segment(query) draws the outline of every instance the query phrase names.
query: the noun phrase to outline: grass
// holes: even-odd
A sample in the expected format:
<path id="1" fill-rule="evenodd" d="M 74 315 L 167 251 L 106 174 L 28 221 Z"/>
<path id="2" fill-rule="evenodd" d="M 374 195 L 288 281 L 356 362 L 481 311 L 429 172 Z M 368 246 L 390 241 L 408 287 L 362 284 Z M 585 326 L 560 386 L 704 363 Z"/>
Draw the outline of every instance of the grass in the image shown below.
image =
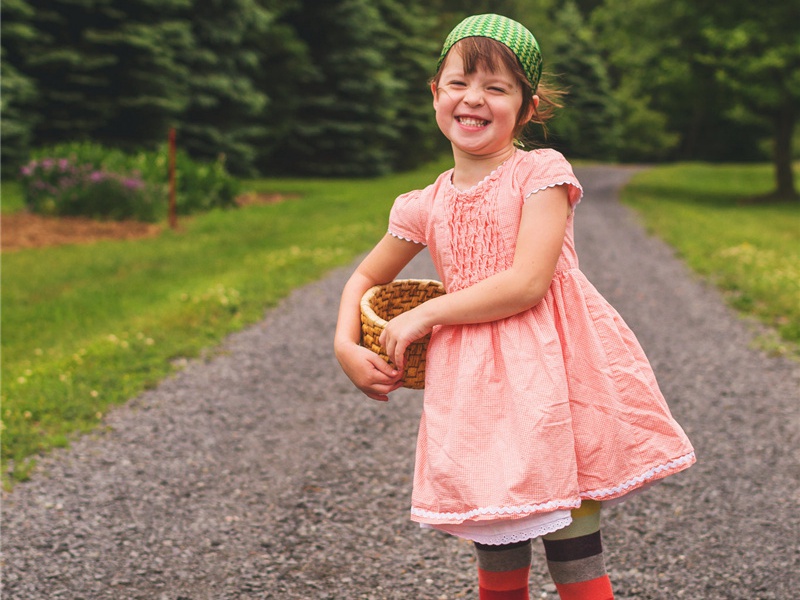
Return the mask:
<path id="1" fill-rule="evenodd" d="M 749 199 L 769 192 L 774 184 L 772 167 L 767 165 L 712 165 L 691 163 L 658 167 L 638 174 L 623 192 L 622 200 L 640 213 L 648 229 L 674 247 L 692 269 L 722 289 L 731 305 L 745 315 L 753 316 L 770 327 L 761 340 L 762 347 L 775 353 L 797 356 L 800 342 L 800 203 L 757 203 Z"/>
<path id="2" fill-rule="evenodd" d="M 21 210 L 24 206 L 24 198 L 21 185 L 15 181 L 2 181 L 0 184 L 0 211 L 4 214 L 12 213 Z"/>
<path id="3" fill-rule="evenodd" d="M 374 244 L 385 232 L 389 208 L 399 193 L 428 184 L 443 167 L 440 163 L 409 173 L 370 180 L 263 180 L 246 182 L 245 189 L 299 196 L 273 205 L 255 205 L 232 211 L 216 211 L 184 221 L 180 232 L 167 231 L 155 239 L 33 249 L 3 254 L 2 369 L 2 448 L 5 485 L 28 477 L 38 453 L 67 444 L 72 433 L 94 429 L 110 406 L 124 402 L 173 372 L 183 357 L 195 357 L 202 349 L 213 347 L 228 334 L 262 318 L 264 309 L 274 305 L 294 288 L 318 278 L 332 268 L 347 264 Z"/>

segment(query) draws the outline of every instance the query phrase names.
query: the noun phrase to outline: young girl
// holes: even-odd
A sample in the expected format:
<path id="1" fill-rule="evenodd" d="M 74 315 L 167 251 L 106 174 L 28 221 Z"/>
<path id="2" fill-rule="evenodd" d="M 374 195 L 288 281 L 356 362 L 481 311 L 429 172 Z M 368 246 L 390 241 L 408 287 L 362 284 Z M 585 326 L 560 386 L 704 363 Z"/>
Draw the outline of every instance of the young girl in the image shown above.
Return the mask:
<path id="1" fill-rule="evenodd" d="M 345 373 L 370 398 L 384 401 L 400 385 L 405 351 L 410 343 L 432 331 L 427 357 L 424 403 L 417 448 L 411 518 L 422 524 L 475 542 L 481 600 L 527 599 L 532 538 L 543 536 L 549 569 L 562 599 L 603 600 L 614 598 L 603 560 L 600 532 L 600 507 L 690 466 L 696 459 L 689 440 L 671 415 L 646 358 L 629 327 L 580 272 L 573 240 L 573 216 L 583 191 L 568 162 L 556 151 L 545 149 L 524 152 L 514 142 L 529 122 L 543 123 L 554 103 L 553 94 L 539 84 L 542 60 L 536 40 L 524 26 L 504 17 L 490 14 L 467 17 L 446 39 L 431 87 L 437 124 L 452 146 L 455 166 L 426 188 L 399 196 L 390 214 L 389 231 L 352 274 L 343 291 L 334 349 Z M 369 287 L 391 281 L 426 244 L 448 293 L 390 320 L 380 339 L 394 367 L 360 345 L 360 298 Z"/>

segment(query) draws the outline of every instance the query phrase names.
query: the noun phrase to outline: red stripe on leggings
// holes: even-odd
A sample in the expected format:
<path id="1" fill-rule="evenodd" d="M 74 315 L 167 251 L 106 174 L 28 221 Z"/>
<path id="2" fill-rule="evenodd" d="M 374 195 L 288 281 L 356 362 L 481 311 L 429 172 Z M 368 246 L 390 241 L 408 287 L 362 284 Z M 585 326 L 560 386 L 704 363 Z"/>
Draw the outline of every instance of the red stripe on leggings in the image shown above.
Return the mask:
<path id="1" fill-rule="evenodd" d="M 607 574 L 601 577 L 583 582 L 564 584 L 556 584 L 557 590 L 559 594 L 560 600 L 613 600 L 614 598 L 610 580 Z"/>

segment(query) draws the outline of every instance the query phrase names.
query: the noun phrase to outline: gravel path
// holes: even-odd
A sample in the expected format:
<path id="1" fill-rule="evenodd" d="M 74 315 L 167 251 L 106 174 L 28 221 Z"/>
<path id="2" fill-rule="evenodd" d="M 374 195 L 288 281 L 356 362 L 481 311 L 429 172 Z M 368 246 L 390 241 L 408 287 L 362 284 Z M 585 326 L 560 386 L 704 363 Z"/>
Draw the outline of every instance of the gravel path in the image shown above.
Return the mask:
<path id="1" fill-rule="evenodd" d="M 223 600 L 228 599 L 477 599 L 471 544 L 419 529 L 407 517 L 420 393 L 403 389 L 386 405 L 362 398 L 340 372 L 330 350 L 339 292 L 350 271 L 345 268 L 297 292 L 255 326 L 229 338 L 215 357 L 190 362 L 182 372 L 108 415 L 104 429 L 42 459 L 36 476 L 3 498 L 3 599 Z M 587 189 L 577 217 L 577 241 L 584 271 L 633 327 L 651 359 L 673 411 L 695 444 L 699 464 L 648 492 L 605 513 L 607 562 L 619 599 L 797 599 L 800 587 L 799 364 L 751 350 L 751 329 L 725 307 L 718 294 L 694 278 L 662 243 L 646 235 L 629 212 L 616 202 L 616 192 L 632 170 L 600 167 L 577 170 Z M 533 598 L 556 598 L 537 542 L 531 581 Z M 420 259 L 405 274 L 432 276 L 430 263 Z"/>

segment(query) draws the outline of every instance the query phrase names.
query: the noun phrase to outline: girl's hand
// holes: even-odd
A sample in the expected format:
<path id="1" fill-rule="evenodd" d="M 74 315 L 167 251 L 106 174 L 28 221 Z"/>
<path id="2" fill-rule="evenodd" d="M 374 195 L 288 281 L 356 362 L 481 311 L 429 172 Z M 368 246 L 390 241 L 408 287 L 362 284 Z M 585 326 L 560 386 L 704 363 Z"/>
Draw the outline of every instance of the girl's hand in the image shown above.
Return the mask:
<path id="1" fill-rule="evenodd" d="M 405 365 L 405 352 L 410 344 L 431 332 L 432 326 L 427 323 L 423 316 L 422 305 L 416 308 L 392 318 L 384 329 L 379 339 L 379 343 L 385 350 L 393 364 L 402 372 Z"/>
<path id="2" fill-rule="evenodd" d="M 398 370 L 388 364 L 379 356 L 370 350 L 354 343 L 350 343 L 336 348 L 336 356 L 345 373 L 359 390 L 370 398 L 380 401 L 388 401 L 388 394 L 402 386 L 402 370 Z"/>

